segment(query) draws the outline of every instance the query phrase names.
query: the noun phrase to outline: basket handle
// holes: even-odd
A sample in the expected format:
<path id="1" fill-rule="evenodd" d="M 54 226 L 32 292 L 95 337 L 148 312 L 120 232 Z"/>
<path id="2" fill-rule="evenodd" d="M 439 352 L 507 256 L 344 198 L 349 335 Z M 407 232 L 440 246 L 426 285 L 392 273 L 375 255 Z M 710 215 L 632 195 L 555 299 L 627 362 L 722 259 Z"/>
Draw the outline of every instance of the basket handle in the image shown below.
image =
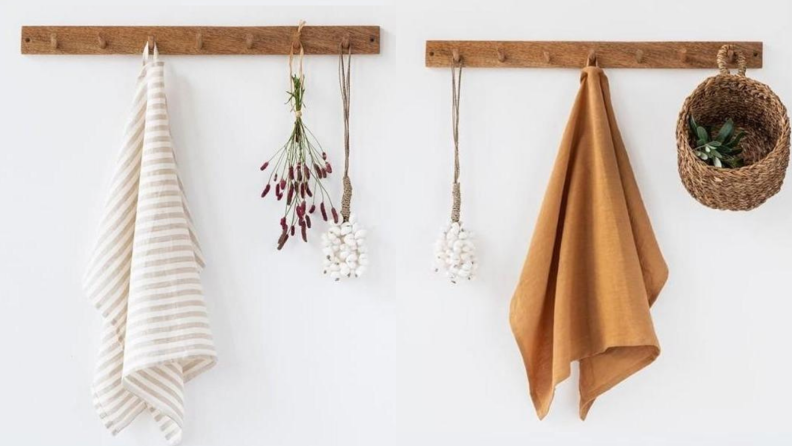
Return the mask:
<path id="1" fill-rule="evenodd" d="M 738 70 L 737 74 L 740 76 L 745 76 L 746 72 L 746 59 L 744 53 L 733 45 L 729 44 L 722 46 L 717 55 L 717 62 L 720 72 L 720 74 L 725 75 L 731 74 L 727 65 L 731 58 L 730 53 L 736 55 L 737 59 Z"/>

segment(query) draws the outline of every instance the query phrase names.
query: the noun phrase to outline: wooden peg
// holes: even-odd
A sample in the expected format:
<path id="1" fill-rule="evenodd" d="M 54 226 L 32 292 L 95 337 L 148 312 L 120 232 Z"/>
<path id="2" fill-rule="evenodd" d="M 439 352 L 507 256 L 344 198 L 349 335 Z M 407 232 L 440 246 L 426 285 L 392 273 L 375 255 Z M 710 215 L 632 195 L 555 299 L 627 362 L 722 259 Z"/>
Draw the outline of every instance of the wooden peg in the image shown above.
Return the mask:
<path id="1" fill-rule="evenodd" d="M 686 63 L 687 62 L 688 54 L 687 50 L 688 49 L 684 48 L 680 50 L 679 51 L 679 58 L 682 63 Z"/>
<path id="2" fill-rule="evenodd" d="M 148 40 L 147 40 L 150 51 L 151 49 L 152 51 L 156 44 L 156 42 L 154 36 L 148 36 Z"/>
<path id="3" fill-rule="evenodd" d="M 196 49 L 199 50 L 203 49 L 203 39 L 201 31 L 196 34 L 196 40 L 195 45 L 196 43 Z"/>
<path id="4" fill-rule="evenodd" d="M 635 54 L 636 61 L 637 63 L 642 64 L 644 61 L 644 51 L 640 49 L 638 49 Z"/>
<path id="5" fill-rule="evenodd" d="M 246 44 L 246 48 L 249 50 L 253 48 L 254 42 L 254 37 L 252 33 L 248 33 L 246 36 L 246 41 L 245 39 Z"/>
<path id="6" fill-rule="evenodd" d="M 545 63 L 550 63 L 552 59 L 550 52 L 546 51 L 543 51 L 542 56 Z"/>
<path id="7" fill-rule="evenodd" d="M 350 37 L 347 33 L 342 39 L 341 46 L 342 49 L 347 50 L 350 48 Z"/>
<path id="8" fill-rule="evenodd" d="M 459 63 L 461 60 L 461 56 L 458 49 L 453 49 L 452 52 L 452 59 L 454 63 Z"/>
<path id="9" fill-rule="evenodd" d="M 50 36 L 50 45 L 53 50 L 58 49 L 58 42 L 57 37 L 55 33 L 52 33 Z"/>
<path id="10" fill-rule="evenodd" d="M 506 56 L 504 52 L 501 48 L 499 48 L 495 51 L 497 51 L 497 56 L 498 60 L 500 63 L 504 63 L 506 60 Z"/>
<path id="11" fill-rule="evenodd" d="M 105 38 L 100 34 L 98 34 L 97 37 L 98 45 L 100 49 L 105 49 L 107 46 L 107 42 Z"/>

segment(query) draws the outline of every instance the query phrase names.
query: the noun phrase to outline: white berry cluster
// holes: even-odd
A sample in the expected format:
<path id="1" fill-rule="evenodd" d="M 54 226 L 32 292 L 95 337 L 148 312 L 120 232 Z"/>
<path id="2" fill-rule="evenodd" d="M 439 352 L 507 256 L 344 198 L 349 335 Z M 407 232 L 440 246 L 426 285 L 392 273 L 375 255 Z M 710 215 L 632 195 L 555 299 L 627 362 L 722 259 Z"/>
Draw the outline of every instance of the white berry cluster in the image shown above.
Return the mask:
<path id="1" fill-rule="evenodd" d="M 436 267 L 435 271 L 444 271 L 452 283 L 465 279 L 469 280 L 474 278 L 477 268 L 477 262 L 475 254 L 475 247 L 472 238 L 472 233 L 464 229 L 461 223 L 456 222 L 452 222 L 442 228 L 442 233 L 435 246 L 435 263 Z"/>
<path id="2" fill-rule="evenodd" d="M 365 271 L 368 264 L 368 255 L 365 243 L 366 233 L 365 229 L 359 229 L 355 216 L 351 215 L 349 221 L 331 225 L 328 231 L 322 235 L 323 252 L 325 257 L 324 262 L 324 273 L 336 281 L 348 278 L 360 277 Z"/>

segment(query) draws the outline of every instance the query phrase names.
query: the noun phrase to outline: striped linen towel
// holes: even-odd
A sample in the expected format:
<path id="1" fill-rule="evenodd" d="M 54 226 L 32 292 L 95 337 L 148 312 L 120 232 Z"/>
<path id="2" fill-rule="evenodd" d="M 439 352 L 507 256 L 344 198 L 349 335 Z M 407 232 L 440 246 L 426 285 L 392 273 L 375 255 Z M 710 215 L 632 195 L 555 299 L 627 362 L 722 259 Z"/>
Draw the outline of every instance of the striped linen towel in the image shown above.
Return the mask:
<path id="1" fill-rule="evenodd" d="M 148 408 L 170 445 L 181 441 L 184 413 L 183 384 L 213 366 L 217 360 L 199 276 L 204 261 L 195 233 L 174 157 L 164 87 L 163 62 L 157 60 L 156 46 L 151 62 L 146 44 L 142 71 L 138 79 L 131 119 L 128 124 L 99 235 L 83 284 L 90 300 L 100 312 L 104 321 L 99 357 L 92 390 L 95 407 L 104 424 L 114 435 L 126 427 L 141 412 Z"/>

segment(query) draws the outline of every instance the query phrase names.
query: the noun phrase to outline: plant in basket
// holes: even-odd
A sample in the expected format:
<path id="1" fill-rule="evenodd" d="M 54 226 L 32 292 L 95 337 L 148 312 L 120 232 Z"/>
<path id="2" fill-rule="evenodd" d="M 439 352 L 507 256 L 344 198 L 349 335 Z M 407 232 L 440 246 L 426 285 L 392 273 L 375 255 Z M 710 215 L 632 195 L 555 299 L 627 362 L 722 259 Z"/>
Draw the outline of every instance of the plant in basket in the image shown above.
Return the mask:
<path id="1" fill-rule="evenodd" d="M 745 131 L 741 131 L 735 136 L 735 127 L 734 123 L 731 119 L 727 119 L 714 138 L 710 135 L 714 134 L 708 127 L 698 124 L 692 115 L 689 120 L 690 131 L 693 138 L 696 142 L 696 146 L 693 150 L 697 157 L 708 164 L 720 168 L 738 168 L 744 166 L 744 162 L 741 156 L 742 150 L 738 148 L 740 142 L 746 135 Z"/>
<path id="2" fill-rule="evenodd" d="M 790 122 L 786 107 L 769 86 L 746 76 L 747 59 L 740 47 L 733 45 L 723 45 L 717 54 L 718 74 L 702 81 L 685 100 L 678 116 L 676 131 L 678 166 L 681 181 L 692 197 L 707 207 L 724 210 L 745 211 L 754 209 L 779 192 L 783 184 L 790 157 Z M 737 73 L 730 72 L 728 65 L 736 60 Z"/>

